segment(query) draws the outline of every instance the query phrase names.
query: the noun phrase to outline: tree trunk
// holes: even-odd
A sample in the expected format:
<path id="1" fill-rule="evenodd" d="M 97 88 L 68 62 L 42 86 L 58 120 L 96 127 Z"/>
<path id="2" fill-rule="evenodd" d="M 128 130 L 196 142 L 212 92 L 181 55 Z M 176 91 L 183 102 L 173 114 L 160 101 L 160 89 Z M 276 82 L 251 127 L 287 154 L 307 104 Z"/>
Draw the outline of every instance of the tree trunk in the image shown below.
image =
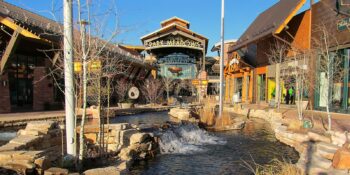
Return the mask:
<path id="1" fill-rule="evenodd" d="M 108 76 L 107 83 L 107 117 L 106 115 L 107 119 L 107 131 L 108 129 L 107 135 L 107 139 L 106 139 L 107 141 L 105 149 L 106 152 L 108 152 L 108 142 L 110 134 L 109 135 L 110 124 L 110 120 L 109 122 L 110 118 L 110 79 Z"/>
<path id="2" fill-rule="evenodd" d="M 280 63 L 277 63 L 276 66 L 276 81 L 275 96 L 275 108 L 276 106 L 279 111 L 280 107 L 280 103 L 281 99 L 280 100 L 281 94 L 280 88 L 281 90 L 280 83 Z"/>

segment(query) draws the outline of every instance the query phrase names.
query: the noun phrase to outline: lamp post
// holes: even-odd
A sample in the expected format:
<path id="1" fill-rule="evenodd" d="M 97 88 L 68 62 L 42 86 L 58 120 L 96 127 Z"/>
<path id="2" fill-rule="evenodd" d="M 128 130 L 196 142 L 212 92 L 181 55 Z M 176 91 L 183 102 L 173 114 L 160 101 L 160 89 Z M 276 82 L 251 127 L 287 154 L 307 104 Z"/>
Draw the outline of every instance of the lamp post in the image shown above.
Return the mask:
<path id="1" fill-rule="evenodd" d="M 219 117 L 221 117 L 222 116 L 223 108 L 224 89 L 224 5 L 224 0 L 221 0 L 222 4 L 221 2 L 221 43 L 220 65 L 220 88 L 219 105 Z"/>
<path id="2" fill-rule="evenodd" d="M 74 84 L 73 73 L 74 75 L 73 66 L 73 24 L 72 26 L 73 21 L 72 17 L 73 13 L 72 6 L 72 0 L 63 0 L 64 16 L 64 68 L 65 90 L 65 104 L 66 126 L 65 125 L 66 133 L 66 139 L 67 153 L 69 156 L 76 157 L 76 148 L 75 131 L 74 133 L 75 127 L 75 109 L 74 88 Z"/>

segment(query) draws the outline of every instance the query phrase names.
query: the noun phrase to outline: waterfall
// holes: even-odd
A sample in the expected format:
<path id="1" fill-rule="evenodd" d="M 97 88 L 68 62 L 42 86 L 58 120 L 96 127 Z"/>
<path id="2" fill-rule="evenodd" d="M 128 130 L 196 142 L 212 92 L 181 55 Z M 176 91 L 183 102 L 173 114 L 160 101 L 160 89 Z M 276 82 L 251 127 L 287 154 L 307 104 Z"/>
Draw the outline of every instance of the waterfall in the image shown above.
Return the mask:
<path id="1" fill-rule="evenodd" d="M 163 133 L 160 140 L 160 148 L 162 154 L 188 154 L 198 152 L 202 152 L 206 150 L 202 146 L 207 145 L 224 144 L 227 142 L 222 139 L 211 135 L 209 133 L 195 125 L 191 124 L 187 124 L 185 125 L 181 125 L 175 128 L 172 128 Z"/>

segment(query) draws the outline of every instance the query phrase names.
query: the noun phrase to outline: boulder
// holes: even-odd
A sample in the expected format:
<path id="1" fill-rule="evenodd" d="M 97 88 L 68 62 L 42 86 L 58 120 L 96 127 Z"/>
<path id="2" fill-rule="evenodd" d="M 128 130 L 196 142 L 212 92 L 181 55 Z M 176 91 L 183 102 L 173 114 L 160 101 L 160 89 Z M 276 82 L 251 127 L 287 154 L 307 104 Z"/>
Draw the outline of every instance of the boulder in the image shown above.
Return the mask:
<path id="1" fill-rule="evenodd" d="M 120 123 L 116 124 L 110 124 L 110 129 L 115 130 L 122 130 L 131 129 L 131 127 L 129 123 Z"/>
<path id="2" fill-rule="evenodd" d="M 331 139 L 329 137 L 319 134 L 315 132 L 310 131 L 306 134 L 309 136 L 310 140 L 314 141 L 318 141 L 327 143 L 331 143 Z"/>
<path id="3" fill-rule="evenodd" d="M 102 168 L 91 169 L 84 172 L 83 175 L 123 175 L 128 173 L 127 170 L 120 170 L 118 167 L 112 166 L 108 167 Z"/>
<path id="4" fill-rule="evenodd" d="M 333 162 L 332 164 L 334 168 L 339 169 L 350 169 L 350 150 L 348 148 L 344 148 L 344 147 L 336 151 L 333 158 Z"/>
<path id="5" fill-rule="evenodd" d="M 130 145 L 132 145 L 138 143 L 142 143 L 146 140 L 150 138 L 150 135 L 146 133 L 137 133 L 133 134 L 130 138 Z"/>
<path id="6" fill-rule="evenodd" d="M 191 114 L 189 110 L 187 109 L 175 108 L 171 108 L 173 109 L 170 109 L 169 115 L 170 115 L 180 120 L 189 120 L 191 118 Z"/>
<path id="7" fill-rule="evenodd" d="M 54 167 L 47 169 L 44 173 L 44 175 L 68 175 L 69 171 L 66 169 L 55 167 Z"/>

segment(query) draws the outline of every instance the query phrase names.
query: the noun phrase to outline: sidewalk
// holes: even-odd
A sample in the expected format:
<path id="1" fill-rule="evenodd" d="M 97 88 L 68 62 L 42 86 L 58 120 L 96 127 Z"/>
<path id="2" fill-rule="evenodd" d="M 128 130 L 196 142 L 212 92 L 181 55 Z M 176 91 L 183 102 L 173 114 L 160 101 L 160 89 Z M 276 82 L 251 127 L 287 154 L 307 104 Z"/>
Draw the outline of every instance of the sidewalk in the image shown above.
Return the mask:
<path id="1" fill-rule="evenodd" d="M 64 121 L 65 117 L 65 112 L 66 111 L 63 110 L 59 111 L 48 111 L 34 112 L 12 113 L 4 114 L 0 114 L 0 128 L 3 127 L 16 126 L 25 125 L 27 122 L 32 121 L 45 120 L 49 120 Z M 134 108 L 123 109 L 116 107 L 112 107 L 110 108 L 115 115 L 114 117 L 118 115 L 130 115 L 145 112 L 152 112 L 168 110 L 170 108 L 172 108 L 172 106 L 138 106 Z M 78 117 L 82 115 L 78 114 Z M 88 115 L 91 116 L 90 112 Z"/>

